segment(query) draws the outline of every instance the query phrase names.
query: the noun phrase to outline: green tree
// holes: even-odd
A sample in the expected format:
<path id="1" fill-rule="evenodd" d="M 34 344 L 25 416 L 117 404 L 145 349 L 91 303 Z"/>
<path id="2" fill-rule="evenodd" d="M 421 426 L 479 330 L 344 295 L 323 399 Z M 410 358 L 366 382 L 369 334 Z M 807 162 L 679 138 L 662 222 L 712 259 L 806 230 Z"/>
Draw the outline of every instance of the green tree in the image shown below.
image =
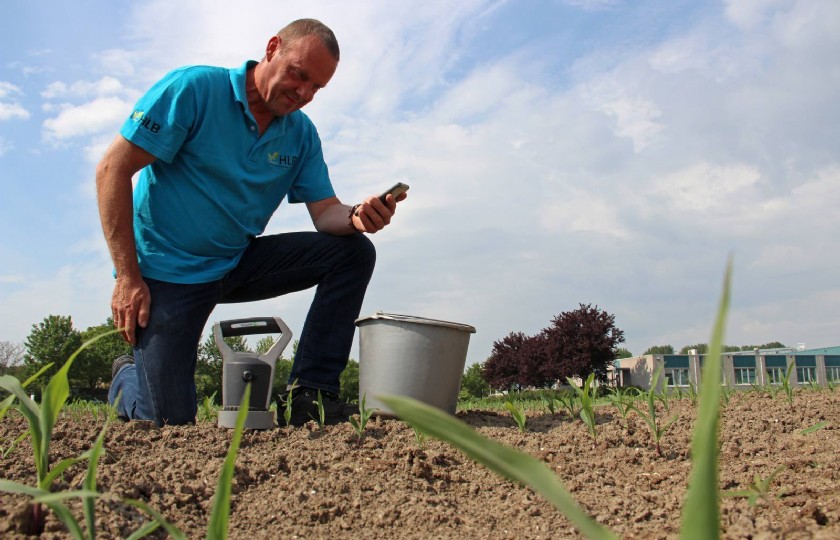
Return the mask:
<path id="1" fill-rule="evenodd" d="M 271 336 L 266 336 L 257 341 L 255 352 L 256 354 L 261 355 L 265 354 L 271 347 L 275 342 L 275 338 Z"/>
<path id="2" fill-rule="evenodd" d="M 92 389 L 110 381 L 113 360 L 120 356 L 132 354 L 132 347 L 115 332 L 99 339 L 87 347 L 74 362 L 70 375 L 71 382 L 76 380 L 78 385 L 84 388 Z M 113 317 L 108 317 L 105 323 L 87 328 L 81 334 L 83 343 L 97 336 L 114 330 Z"/>
<path id="3" fill-rule="evenodd" d="M 32 375 L 49 363 L 54 364 L 45 374 L 40 377 L 40 381 L 48 381 L 69 358 L 82 344 L 82 337 L 80 332 L 73 328 L 71 316 L 49 315 L 40 323 L 32 325 L 31 331 L 25 342 L 26 352 L 24 356 L 24 365 L 23 372 L 24 378 Z"/>
<path id="4" fill-rule="evenodd" d="M 474 363 L 466 369 L 462 378 L 461 391 L 471 397 L 480 398 L 484 397 L 490 394 L 490 386 L 483 376 L 483 367 L 481 363 Z"/>
<path id="5" fill-rule="evenodd" d="M 770 349 L 787 348 L 783 343 L 776 341 L 758 345 L 747 345 L 741 346 L 740 351 L 751 351 L 757 348 L 761 350 Z"/>
<path id="6" fill-rule="evenodd" d="M 196 392 L 199 399 L 212 396 L 215 392 L 215 403 L 221 403 L 222 396 L 222 356 L 216 344 L 212 330 L 203 343 L 199 346 L 196 367 Z M 235 352 L 251 352 L 244 336 L 232 336 L 223 338 L 226 344 Z"/>
<path id="7" fill-rule="evenodd" d="M 347 403 L 359 400 L 359 363 L 353 359 L 349 359 L 347 365 L 340 376 L 340 400 Z"/>
<path id="8" fill-rule="evenodd" d="M 656 345 L 648 348 L 642 355 L 674 355 L 674 350 L 673 346 L 669 345 Z"/>
<path id="9" fill-rule="evenodd" d="M 700 343 L 702 344 L 688 345 L 685 346 L 680 349 L 679 354 L 684 355 L 689 353 L 689 351 L 693 349 L 697 351 L 697 354 L 702 355 L 706 354 L 708 350 L 708 344 L 704 343 Z"/>
<path id="10" fill-rule="evenodd" d="M 621 347 L 619 347 L 616 351 L 615 359 L 629 358 L 633 357 L 633 355 L 631 351 L 625 348 Z"/>

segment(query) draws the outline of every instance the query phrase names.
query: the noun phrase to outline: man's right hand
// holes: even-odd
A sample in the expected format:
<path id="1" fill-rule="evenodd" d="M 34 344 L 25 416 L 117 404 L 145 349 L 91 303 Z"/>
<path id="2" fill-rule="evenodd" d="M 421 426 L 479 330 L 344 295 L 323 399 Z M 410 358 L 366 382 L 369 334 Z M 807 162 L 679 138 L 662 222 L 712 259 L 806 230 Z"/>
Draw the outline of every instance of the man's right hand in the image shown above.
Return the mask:
<path id="1" fill-rule="evenodd" d="M 132 346 L 136 345 L 136 327 L 145 328 L 148 323 L 151 300 L 151 295 L 147 285 L 142 278 L 135 278 L 117 277 L 113 293 L 111 305 L 115 328 L 120 329 L 120 336 Z"/>

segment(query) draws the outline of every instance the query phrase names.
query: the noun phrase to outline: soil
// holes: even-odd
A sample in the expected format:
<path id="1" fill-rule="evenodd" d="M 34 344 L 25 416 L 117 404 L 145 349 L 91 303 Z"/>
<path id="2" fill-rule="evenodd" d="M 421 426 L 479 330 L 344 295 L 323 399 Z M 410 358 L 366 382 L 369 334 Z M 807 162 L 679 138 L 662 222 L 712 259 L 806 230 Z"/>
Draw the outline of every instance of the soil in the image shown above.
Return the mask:
<path id="1" fill-rule="evenodd" d="M 386 539 L 471 538 L 580 538 L 566 518 L 531 490 L 505 481 L 442 442 L 431 440 L 419 445 L 413 430 L 398 420 L 372 420 L 360 445 L 350 424 L 319 428 L 313 422 L 301 428 L 244 433 L 236 466 L 229 528 L 231 539 L 292 538 L 357 538 L 361 536 Z M 458 412 L 458 417 L 489 437 L 537 457 L 550 466 L 589 514 L 625 539 L 676 538 L 690 469 L 689 448 L 696 406 L 684 399 L 671 402 L 671 411 L 680 418 L 662 439 L 662 456 L 656 452 L 647 425 L 631 413 L 628 429 L 614 407 L 597 408 L 598 442 L 594 445 L 584 423 L 563 413 L 531 412 L 523 434 L 506 412 L 480 411 Z M 763 539 L 840 538 L 840 422 L 840 392 L 801 391 L 791 407 L 781 395 L 735 394 L 721 412 L 720 486 L 723 491 L 747 490 L 757 475 L 766 479 L 778 466 L 782 468 L 769 487 L 768 496 L 752 506 L 746 498 L 724 497 L 721 502 L 721 537 Z M 232 432 L 204 422 L 191 426 L 155 428 L 143 422 L 115 423 L 109 428 L 105 454 L 99 466 L 98 489 L 120 497 L 143 499 L 193 539 L 205 536 L 212 498 Z M 64 414 L 54 433 L 50 462 L 81 454 L 92 446 L 103 420 Z M 114 496 L 97 502 L 97 537 L 124 538 L 149 519 Z M 0 538 L 25 538 L 28 501 L 24 496 L 0 494 Z M 32 485 L 35 476 L 30 446 L 24 441 L 0 462 L 0 477 Z M 27 426 L 15 411 L 0 422 L 0 443 L 5 449 Z M 75 465 L 56 484 L 56 490 L 76 489 L 86 474 L 82 465 Z M 61 523 L 50 512 L 43 538 L 69 538 Z M 802 435 L 801 431 L 826 420 L 825 428 Z M 70 506 L 81 520 L 80 506 L 75 502 Z M 166 536 L 157 530 L 152 537 Z"/>

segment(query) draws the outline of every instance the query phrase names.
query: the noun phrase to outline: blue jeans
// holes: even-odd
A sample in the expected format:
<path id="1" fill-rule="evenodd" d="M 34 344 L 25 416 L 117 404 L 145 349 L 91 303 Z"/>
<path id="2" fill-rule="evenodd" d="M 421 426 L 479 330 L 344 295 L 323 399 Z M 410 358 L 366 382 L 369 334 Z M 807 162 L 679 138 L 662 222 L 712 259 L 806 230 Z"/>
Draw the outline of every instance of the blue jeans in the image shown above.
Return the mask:
<path id="1" fill-rule="evenodd" d="M 112 405 L 119 393 L 118 414 L 129 419 L 154 420 L 159 426 L 194 423 L 197 410 L 195 375 L 198 348 L 206 322 L 217 304 L 256 301 L 318 286 L 299 339 L 290 379 L 300 385 L 335 393 L 339 393 L 339 376 L 347 364 L 355 330 L 355 325 L 375 263 L 375 248 L 365 235 L 336 236 L 314 232 L 301 232 L 260 237 L 253 239 L 236 268 L 221 280 L 198 284 L 177 284 L 144 278 L 151 292 L 151 309 L 147 328 L 137 328 L 137 344 L 134 348 L 134 364 L 123 368 L 112 381 L 108 399 Z"/>

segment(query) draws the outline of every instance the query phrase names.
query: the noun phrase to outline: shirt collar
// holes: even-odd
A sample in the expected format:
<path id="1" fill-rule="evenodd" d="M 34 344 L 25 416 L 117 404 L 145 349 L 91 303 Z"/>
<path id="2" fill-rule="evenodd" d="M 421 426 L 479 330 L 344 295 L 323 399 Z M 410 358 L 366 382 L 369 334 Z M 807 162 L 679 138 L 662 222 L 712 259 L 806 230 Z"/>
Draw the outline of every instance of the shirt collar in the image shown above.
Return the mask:
<path id="1" fill-rule="evenodd" d="M 229 69 L 229 76 L 236 101 L 242 104 L 243 109 L 251 120 L 254 120 L 253 116 L 248 105 L 246 86 L 247 72 L 259 63 L 255 60 L 246 60 L 240 67 Z M 290 122 L 294 124 L 296 115 L 293 113 L 284 116 L 274 118 L 282 118 L 282 122 L 272 122 L 272 124 Z"/>

